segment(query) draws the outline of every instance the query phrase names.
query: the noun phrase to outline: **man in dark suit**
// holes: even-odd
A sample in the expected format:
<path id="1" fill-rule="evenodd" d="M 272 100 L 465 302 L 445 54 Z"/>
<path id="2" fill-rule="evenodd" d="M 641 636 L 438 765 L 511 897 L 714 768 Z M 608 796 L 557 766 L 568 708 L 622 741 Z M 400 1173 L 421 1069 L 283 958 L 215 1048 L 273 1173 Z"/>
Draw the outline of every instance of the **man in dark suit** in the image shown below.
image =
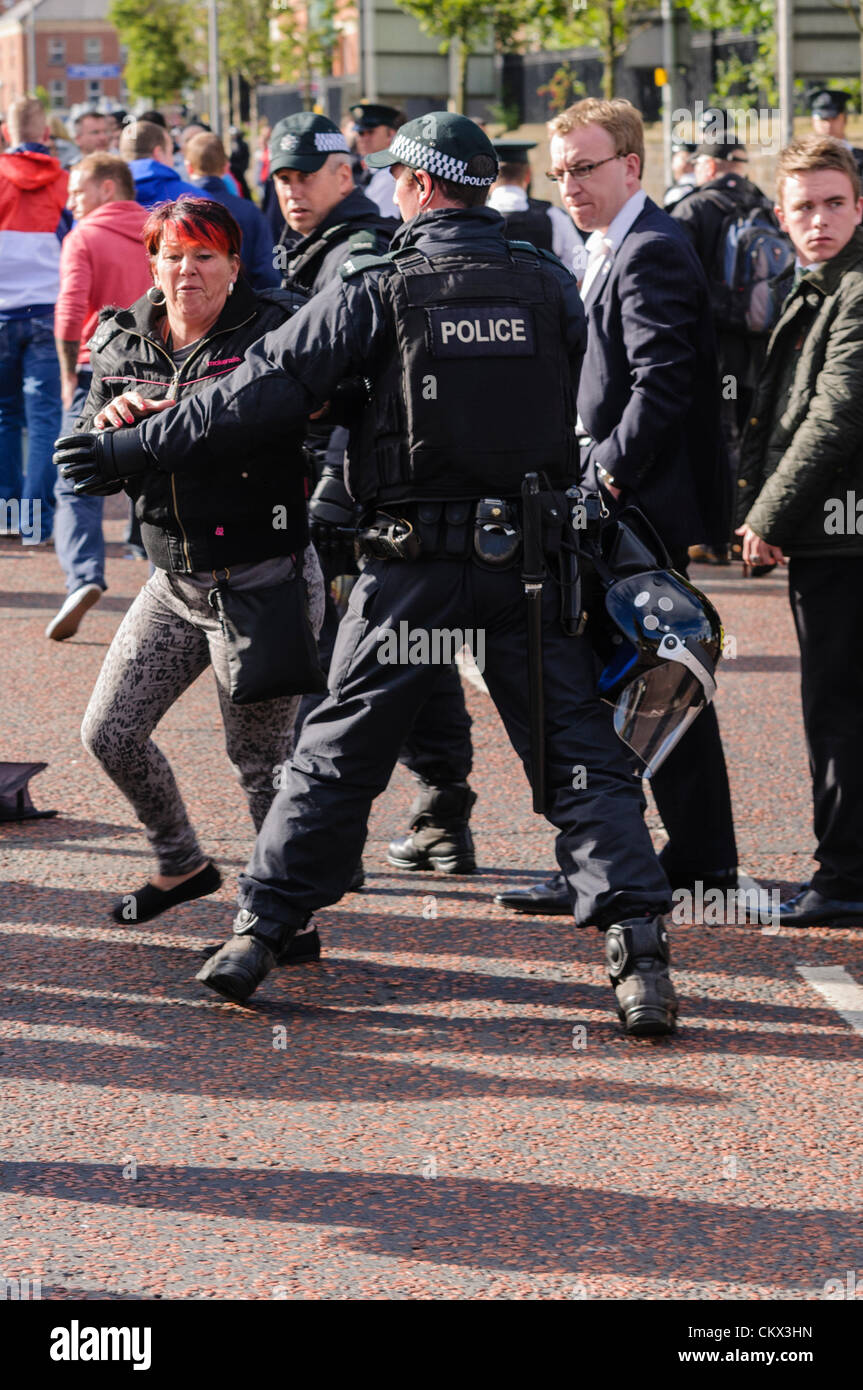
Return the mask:
<path id="1" fill-rule="evenodd" d="M 676 570 L 686 573 L 688 544 L 698 540 L 719 544 L 727 539 L 731 506 L 727 468 L 719 422 L 719 376 L 707 281 L 691 244 L 672 219 L 648 198 L 641 186 L 645 142 L 640 114 L 628 101 L 586 99 L 550 122 L 552 177 L 560 184 L 564 205 L 587 238 L 588 265 L 581 289 L 588 320 L 588 341 L 578 398 L 581 459 L 585 484 L 601 488 L 610 507 L 632 503 L 641 508 L 664 541 Z M 727 774 L 715 711 L 711 704 L 697 719 L 651 780 L 654 794 L 669 839 L 660 856 L 673 887 L 737 887 L 737 855 Z M 564 872 L 541 884 L 498 895 L 495 902 L 524 912 L 570 912 L 566 857 L 558 855 Z"/>

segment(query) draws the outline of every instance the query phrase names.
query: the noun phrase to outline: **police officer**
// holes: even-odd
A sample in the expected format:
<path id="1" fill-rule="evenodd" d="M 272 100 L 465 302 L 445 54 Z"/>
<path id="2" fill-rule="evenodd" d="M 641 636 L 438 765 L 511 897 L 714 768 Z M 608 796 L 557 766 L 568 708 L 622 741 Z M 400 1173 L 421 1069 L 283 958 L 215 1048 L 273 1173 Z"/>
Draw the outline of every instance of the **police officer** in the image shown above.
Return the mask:
<path id="1" fill-rule="evenodd" d="M 843 90 L 819 88 L 810 94 L 810 109 L 814 134 L 822 136 L 829 136 L 840 140 L 850 151 L 863 177 L 863 149 L 853 146 L 845 137 L 847 117 L 846 106 L 851 99 L 851 94 Z"/>
<path id="2" fill-rule="evenodd" d="M 663 199 L 663 209 L 669 213 L 674 206 L 693 192 L 696 183 L 694 161 L 693 157 L 698 147 L 694 142 L 672 141 L 671 170 L 673 183 L 666 189 Z"/>
<path id="3" fill-rule="evenodd" d="M 751 402 L 767 339 L 760 339 L 728 323 L 726 301 L 728 294 L 723 278 L 724 234 L 730 220 L 760 208 L 777 227 L 772 201 L 746 175 L 748 157 L 745 145 L 727 130 L 718 132 L 722 138 L 700 144 L 694 154 L 696 189 L 672 208 L 671 214 L 688 236 L 704 268 L 710 289 L 717 335 L 717 351 L 721 383 L 734 382 L 734 392 L 721 391 L 720 421 L 728 455 L 732 486 L 736 486 L 742 431 L 750 415 Z M 690 548 L 690 558 L 713 564 L 729 564 L 731 544 L 723 545 L 698 544 Z"/>
<path id="4" fill-rule="evenodd" d="M 528 697 L 524 675 L 528 627 L 516 545 L 524 471 L 543 472 L 558 490 L 577 475 L 575 397 L 586 338 L 584 313 L 575 281 L 556 259 L 507 245 L 501 216 L 483 205 L 498 168 L 490 142 L 477 125 L 456 113 L 436 112 L 407 123 L 373 163 L 391 168 L 405 224 L 389 257 L 355 260 L 285 327 L 266 336 L 231 379 L 132 428 L 78 439 L 57 461 L 83 492 L 103 490 L 147 465 L 170 471 L 235 450 L 306 418 L 351 374 L 370 373 L 372 392 L 358 430 L 352 431 L 348 470 L 351 491 L 368 509 L 366 544 L 372 557 L 358 580 L 335 644 L 328 697 L 310 714 L 240 885 L 241 906 L 232 937 L 198 974 L 199 980 L 232 1000 L 248 1000 L 316 909 L 340 899 L 360 851 L 372 802 L 385 787 L 412 719 L 435 681 L 435 668 L 421 648 L 455 629 L 484 633 L 485 680 L 515 748 L 530 768 Z M 538 614 L 543 640 L 548 818 L 561 829 L 578 923 L 605 931 L 606 958 L 619 1013 L 629 1034 L 672 1032 L 677 1010 L 662 914 L 670 910 L 670 892 L 642 817 L 640 789 L 596 689 L 594 655 L 585 637 L 564 634 L 555 586 L 545 585 Z M 413 634 L 412 653 L 392 655 L 404 630 Z"/>
<path id="5" fill-rule="evenodd" d="M 362 185 L 367 197 L 376 204 L 383 215 L 401 222 L 401 215 L 393 197 L 393 184 L 387 170 L 373 169 L 366 164 L 366 156 L 388 147 L 397 130 L 405 121 L 404 113 L 394 107 L 378 103 L 361 102 L 350 107 L 357 152 L 363 160 L 365 175 Z"/>
<path id="6" fill-rule="evenodd" d="M 283 287 L 314 295 L 327 287 L 351 257 L 385 251 L 398 222 L 382 216 L 377 205 L 353 184 L 349 147 L 343 133 L 324 115 L 302 111 L 282 120 L 273 129 L 270 142 L 271 171 L 286 224 L 301 239 L 284 250 Z M 476 798 L 467 781 L 472 767 L 471 725 L 458 672 L 454 667 L 444 667 L 406 742 L 402 759 L 418 783 L 409 832 L 389 845 L 388 862 L 401 869 L 461 873 L 475 871 L 475 853 L 468 821 Z M 327 581 L 327 608 L 319 645 L 322 668 L 328 670 L 339 618 L 328 586 L 341 574 L 354 572 L 355 503 L 344 486 L 344 461 L 348 430 L 332 422 L 330 410 L 310 426 L 305 443 L 314 471 L 314 489 L 309 508 L 310 531 Z M 298 728 L 319 697 L 305 697 L 297 723 Z M 391 108 L 369 108 L 368 121 L 377 121 L 376 112 Z M 385 169 L 376 171 L 392 188 L 393 180 Z M 351 886 L 360 887 L 364 876 L 360 867 Z"/>
<path id="7" fill-rule="evenodd" d="M 271 175 L 288 232 L 282 237 L 279 259 L 285 283 L 312 295 L 328 284 L 343 262 L 353 254 L 384 249 L 397 225 L 394 220 L 382 217 L 379 210 L 353 183 L 350 148 L 339 128 L 324 115 L 301 111 L 278 122 L 272 131 L 269 142 Z"/>
<path id="8" fill-rule="evenodd" d="M 561 209 L 548 202 L 531 196 L 531 174 L 529 152 L 537 143 L 508 140 L 499 140 L 492 143 L 499 162 L 499 174 L 487 200 L 489 206 L 501 213 L 506 224 L 506 236 L 511 239 L 528 241 L 539 249 L 550 250 L 580 278 L 586 263 L 583 241 L 570 217 Z"/>

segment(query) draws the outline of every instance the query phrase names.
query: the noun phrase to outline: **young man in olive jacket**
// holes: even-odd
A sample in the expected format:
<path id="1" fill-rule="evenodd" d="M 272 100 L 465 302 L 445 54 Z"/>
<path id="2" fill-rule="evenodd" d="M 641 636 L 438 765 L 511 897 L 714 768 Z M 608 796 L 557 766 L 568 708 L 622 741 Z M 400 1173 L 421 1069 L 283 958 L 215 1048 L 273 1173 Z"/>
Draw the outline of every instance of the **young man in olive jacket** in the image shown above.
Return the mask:
<path id="1" fill-rule="evenodd" d="M 791 601 L 801 652 L 803 714 L 813 781 L 817 872 L 780 911 L 781 920 L 793 926 L 863 923 L 863 671 L 853 644 L 863 624 L 863 246 L 861 182 L 854 158 L 839 140 L 809 135 L 782 150 L 777 166 L 778 214 L 798 253 L 793 284 L 769 343 L 742 449 L 738 515 L 744 563 L 788 563 Z"/>

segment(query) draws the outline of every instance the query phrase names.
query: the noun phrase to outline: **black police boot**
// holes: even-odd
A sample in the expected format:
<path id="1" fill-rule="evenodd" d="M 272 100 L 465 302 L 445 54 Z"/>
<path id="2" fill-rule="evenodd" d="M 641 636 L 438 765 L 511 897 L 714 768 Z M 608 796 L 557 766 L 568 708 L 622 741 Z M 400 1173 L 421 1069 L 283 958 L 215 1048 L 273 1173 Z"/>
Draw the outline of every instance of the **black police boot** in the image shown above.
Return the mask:
<path id="1" fill-rule="evenodd" d="M 667 932 L 661 917 L 637 917 L 613 924 L 605 932 L 606 960 L 618 1007 L 618 1013 L 626 1033 L 632 1036 L 664 1035 L 674 1033 L 678 1002 L 668 971 L 670 957 Z"/>
<path id="2" fill-rule="evenodd" d="M 474 873 L 476 869 L 474 843 L 468 823 L 471 810 L 477 798 L 467 782 L 438 787 L 423 784 L 411 808 L 411 835 L 390 843 L 386 861 L 397 868 L 411 871 L 430 870 L 452 874 Z"/>
<path id="3" fill-rule="evenodd" d="M 262 919 L 250 911 L 242 909 L 235 918 L 232 938 L 210 957 L 194 978 L 234 1002 L 245 1002 L 278 962 L 279 955 L 286 949 L 298 927 Z"/>

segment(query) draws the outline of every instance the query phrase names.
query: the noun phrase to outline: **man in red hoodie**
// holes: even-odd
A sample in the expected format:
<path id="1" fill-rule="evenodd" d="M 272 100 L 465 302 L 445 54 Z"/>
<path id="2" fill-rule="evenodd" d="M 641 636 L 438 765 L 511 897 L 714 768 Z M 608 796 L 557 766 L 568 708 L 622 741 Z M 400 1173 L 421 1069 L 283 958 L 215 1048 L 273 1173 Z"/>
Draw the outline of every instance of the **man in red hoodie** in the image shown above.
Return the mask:
<path id="1" fill-rule="evenodd" d="M 96 328 L 100 310 L 106 306 L 128 307 L 152 286 L 149 261 L 140 235 L 148 213 L 134 199 L 134 183 L 127 163 L 119 157 L 97 151 L 85 157 L 69 171 L 69 206 L 77 223 L 63 243 L 60 264 L 60 291 L 55 310 L 54 329 L 61 372 L 63 405 L 65 412 L 62 434 L 71 433 L 87 399 L 92 376 L 88 345 Z M 102 522 L 103 498 L 75 496 L 66 480 L 58 478 L 56 491 L 55 542 L 58 558 L 66 576 L 67 598 L 45 631 L 49 639 L 61 641 L 75 633 L 85 612 L 97 602 L 105 588 Z"/>
<path id="2" fill-rule="evenodd" d="M 52 464 L 53 445 L 61 424 L 59 368 L 53 337 L 53 312 L 59 286 L 60 240 L 67 228 L 63 220 L 68 177 L 45 143 L 50 136 L 44 110 L 38 100 L 23 98 L 10 106 L 3 134 L 11 147 L 0 155 L 0 530 L 20 534 L 25 544 L 49 539 L 52 529 L 56 470 Z M 22 429 L 27 429 L 27 465 L 23 464 Z"/>

